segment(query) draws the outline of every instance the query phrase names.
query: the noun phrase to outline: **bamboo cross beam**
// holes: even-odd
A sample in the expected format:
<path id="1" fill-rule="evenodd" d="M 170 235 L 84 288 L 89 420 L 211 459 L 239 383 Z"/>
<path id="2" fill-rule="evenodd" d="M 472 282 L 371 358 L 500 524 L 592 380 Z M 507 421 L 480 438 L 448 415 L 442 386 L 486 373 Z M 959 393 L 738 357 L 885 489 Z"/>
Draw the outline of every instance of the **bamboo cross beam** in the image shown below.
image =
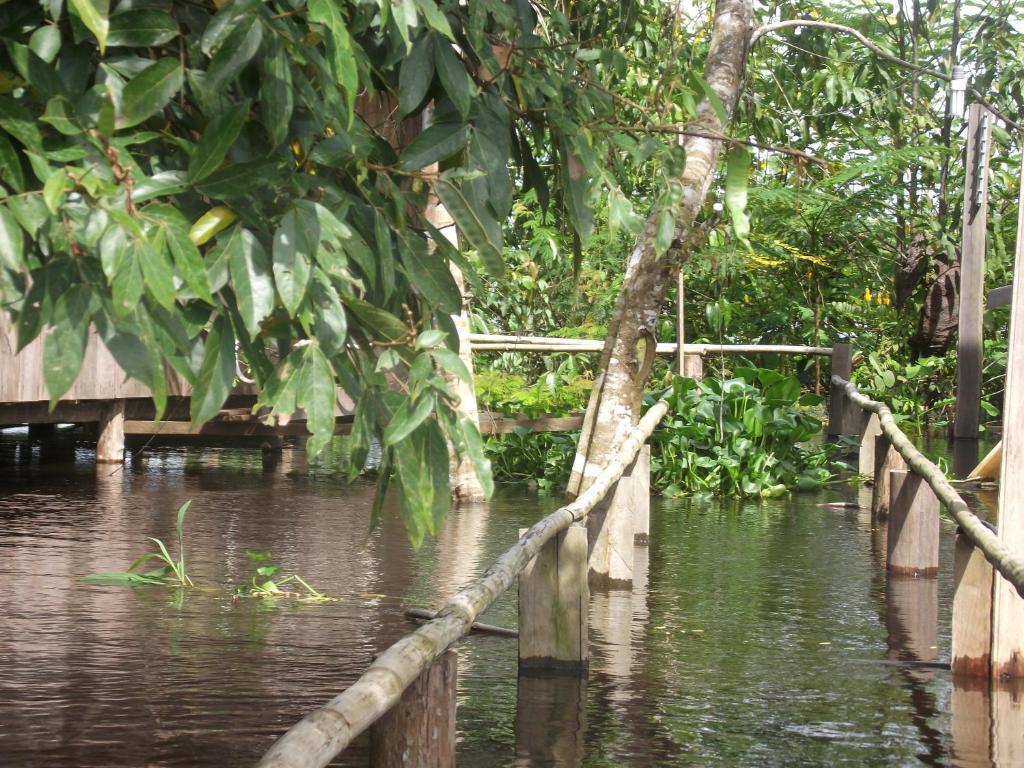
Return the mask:
<path id="1" fill-rule="evenodd" d="M 882 432 L 888 439 L 891 445 L 905 460 L 909 468 L 919 475 L 927 482 L 974 547 L 978 549 L 1000 574 L 1024 597 L 1024 559 L 1015 556 L 983 521 L 972 513 L 965 502 L 938 467 L 924 456 L 913 444 L 897 425 L 889 408 L 885 404 L 863 396 L 852 383 L 835 375 L 832 379 L 833 384 L 844 390 L 847 397 L 863 409 L 878 415 Z"/>
<path id="2" fill-rule="evenodd" d="M 597 339 L 578 339 L 559 337 L 515 336 L 492 334 L 469 334 L 473 352 L 494 351 L 542 351 L 571 353 L 598 352 L 602 351 L 605 341 Z M 769 344 L 683 344 L 684 353 L 688 355 L 725 354 L 783 354 L 832 356 L 832 348 L 797 345 Z M 657 354 L 675 355 L 679 349 L 676 342 L 665 342 L 656 344 Z"/>
<path id="3" fill-rule="evenodd" d="M 619 479 L 668 410 L 668 402 L 661 400 L 651 407 L 623 443 L 617 455 L 577 499 L 536 523 L 477 580 L 459 592 L 440 610 L 435 618 L 383 651 L 355 683 L 322 707 L 303 718 L 271 746 L 258 764 L 258 768 L 322 768 L 374 722 L 398 702 L 402 694 L 424 670 L 454 643 L 469 632 L 477 616 L 486 610 L 508 589 L 530 561 L 548 541 L 571 524 L 584 518 Z"/>

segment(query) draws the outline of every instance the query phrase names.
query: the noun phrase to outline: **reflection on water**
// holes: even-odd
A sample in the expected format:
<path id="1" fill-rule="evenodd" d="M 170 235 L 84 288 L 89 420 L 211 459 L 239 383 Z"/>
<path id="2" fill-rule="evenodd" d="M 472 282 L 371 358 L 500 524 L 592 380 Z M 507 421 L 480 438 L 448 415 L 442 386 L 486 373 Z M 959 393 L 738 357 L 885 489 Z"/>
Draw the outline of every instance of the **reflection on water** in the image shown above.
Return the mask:
<path id="1" fill-rule="evenodd" d="M 301 452 L 285 446 L 278 463 L 265 469 L 258 450 L 163 448 L 149 451 L 145 461 L 96 477 L 87 449 L 77 448 L 78 464 L 41 463 L 10 439 L 0 441 L 0 759 L 4 765 L 211 766 L 251 764 L 285 727 L 351 683 L 376 652 L 411 629 L 400 610 L 405 605 L 436 607 L 512 543 L 517 531 L 557 505 L 557 501 L 506 488 L 491 505 L 459 509 L 438 538 L 411 552 L 393 509 L 376 531 L 369 528 L 370 484 L 345 485 L 331 465 L 307 465 Z M 653 502 L 651 546 L 636 551 L 638 577 L 633 589 L 593 594 L 592 664 L 588 680 L 517 676 L 515 642 L 477 635 L 459 644 L 459 762 L 460 766 L 905 765 L 1007 766 L 1024 764 L 1022 689 L 953 686 L 948 672 L 933 663 L 949 659 L 952 528 L 945 523 L 939 579 L 888 579 L 879 560 L 879 528 L 860 510 L 817 507 L 837 494 L 759 503 Z M 174 509 L 191 497 L 186 557 L 196 590 L 83 586 L 74 577 L 93 571 L 121 570 L 148 546 L 146 535 L 174 541 Z M 252 578 L 246 548 L 272 551 L 278 563 L 340 601 L 319 606 L 232 599 L 232 591 Z M 512 626 L 516 618 L 515 592 L 502 597 L 485 621 Z M 361 739 L 339 764 L 365 765 L 365 743 Z"/>

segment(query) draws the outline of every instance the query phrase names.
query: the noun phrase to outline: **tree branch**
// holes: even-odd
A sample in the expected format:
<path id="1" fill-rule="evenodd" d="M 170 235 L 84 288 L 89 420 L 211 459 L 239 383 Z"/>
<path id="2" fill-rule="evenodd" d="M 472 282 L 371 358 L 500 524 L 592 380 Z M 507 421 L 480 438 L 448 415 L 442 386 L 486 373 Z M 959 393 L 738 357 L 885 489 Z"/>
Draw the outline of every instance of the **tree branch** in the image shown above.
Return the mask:
<path id="1" fill-rule="evenodd" d="M 767 24 L 753 31 L 750 40 L 751 48 L 765 35 L 789 28 L 805 27 L 826 29 L 846 34 L 853 37 L 870 51 L 881 58 L 913 71 L 928 75 L 944 82 L 952 80 L 949 74 L 910 62 L 887 51 L 871 41 L 863 34 L 854 28 L 837 23 L 815 20 L 797 19 Z M 1007 125 L 1018 131 L 1024 131 L 1024 127 L 997 109 L 974 88 L 970 86 L 969 93 L 974 99 Z"/>

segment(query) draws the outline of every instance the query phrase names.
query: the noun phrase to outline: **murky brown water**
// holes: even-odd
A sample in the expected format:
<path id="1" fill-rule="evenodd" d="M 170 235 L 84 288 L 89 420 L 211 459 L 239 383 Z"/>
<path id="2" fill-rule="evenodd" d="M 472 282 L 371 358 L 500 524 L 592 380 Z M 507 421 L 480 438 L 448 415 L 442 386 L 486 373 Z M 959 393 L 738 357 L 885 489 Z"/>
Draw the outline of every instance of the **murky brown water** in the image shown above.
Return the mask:
<path id="1" fill-rule="evenodd" d="M 503 491 L 491 505 L 457 511 L 439 538 L 412 552 L 393 513 L 370 533 L 368 484 L 345 485 L 330 465 L 308 469 L 300 451 L 285 450 L 281 466 L 264 472 L 258 452 L 234 449 L 157 448 L 143 465 L 95 477 L 88 450 L 78 449 L 76 464 L 16 464 L 16 440 L 0 438 L 0 764 L 16 766 L 218 766 L 251 764 L 284 728 L 349 684 L 379 650 L 412 628 L 400 612 L 404 605 L 437 605 L 499 555 L 525 526 L 558 504 L 517 489 Z M 897 659 L 948 660 L 951 526 L 945 525 L 940 579 L 887 581 L 874 552 L 879 543 L 864 513 L 815 506 L 855 491 L 837 491 L 762 504 L 654 503 L 652 545 L 637 552 L 648 565 L 633 591 L 594 596 L 592 607 L 593 670 L 586 680 L 517 678 L 515 641 L 477 635 L 459 644 L 459 766 L 862 765 L 1024 765 L 1024 718 L 1019 697 L 953 688 L 947 671 L 891 663 Z M 145 536 L 174 540 L 174 510 L 189 497 L 194 505 L 186 524 L 188 568 L 198 587 L 183 592 L 161 587 L 123 588 L 83 585 L 75 577 L 94 571 L 122 570 L 149 545 Z M 233 590 L 252 576 L 246 549 L 273 551 L 277 562 L 340 601 L 319 605 L 232 599 Z M 504 596 L 484 620 L 510 626 L 515 622 L 515 593 Z M 340 764 L 365 765 L 366 747 L 359 741 Z"/>

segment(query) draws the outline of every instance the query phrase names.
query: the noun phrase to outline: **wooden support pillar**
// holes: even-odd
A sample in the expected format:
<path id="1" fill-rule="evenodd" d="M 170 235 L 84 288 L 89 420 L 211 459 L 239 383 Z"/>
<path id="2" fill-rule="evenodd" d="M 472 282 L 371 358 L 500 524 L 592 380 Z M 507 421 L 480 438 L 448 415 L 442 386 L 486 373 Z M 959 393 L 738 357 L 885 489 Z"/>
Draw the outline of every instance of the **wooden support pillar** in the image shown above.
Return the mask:
<path id="1" fill-rule="evenodd" d="M 954 677 L 969 677 L 988 678 L 990 674 L 993 569 L 980 551 L 975 549 L 965 535 L 958 533 L 956 537 L 954 559 L 954 592 L 952 612 L 951 669 Z"/>
<path id="2" fill-rule="evenodd" d="M 595 507 L 587 518 L 589 553 L 589 578 L 594 586 L 605 587 L 630 587 L 633 577 L 633 559 L 634 543 L 637 539 L 637 519 L 646 520 L 649 527 L 650 486 L 649 447 L 644 446 L 616 484 L 614 491 Z"/>
<path id="3" fill-rule="evenodd" d="M 845 413 L 845 402 L 846 398 L 844 390 L 831 383 L 828 407 L 828 437 L 834 437 L 844 434 L 843 417 Z M 831 369 L 831 375 L 837 375 L 846 380 L 850 380 L 852 373 L 852 349 L 849 343 L 842 342 L 835 342 L 833 346 Z"/>
<path id="4" fill-rule="evenodd" d="M 890 470 L 907 469 L 907 465 L 901 454 L 895 449 L 884 435 L 879 435 L 875 438 L 874 463 L 874 483 L 872 499 L 872 514 L 875 519 L 884 520 L 887 516 L 889 511 L 890 491 Z"/>
<path id="5" fill-rule="evenodd" d="M 908 470 L 891 470 L 890 475 L 890 497 L 888 522 L 887 571 L 894 575 L 935 576 L 938 572 L 940 519 L 939 514 L 939 501 L 930 486 L 923 478 Z"/>
<path id="6" fill-rule="evenodd" d="M 703 376 L 703 356 L 699 354 L 688 354 L 683 356 L 682 365 L 682 376 L 698 380 L 702 380 Z"/>
<path id="7" fill-rule="evenodd" d="M 882 434 L 878 415 L 871 412 L 861 431 L 861 435 L 858 459 L 858 475 L 873 478 L 875 469 L 875 453 L 878 436 Z"/>
<path id="8" fill-rule="evenodd" d="M 650 529 L 650 444 L 645 444 L 639 451 L 633 464 L 628 470 L 632 486 L 632 508 L 634 527 L 634 544 L 649 544 Z"/>
<path id="9" fill-rule="evenodd" d="M 103 409 L 98 427 L 98 437 L 96 451 L 96 464 L 122 463 L 124 459 L 125 441 L 124 423 L 125 419 L 125 405 L 123 400 L 114 400 Z"/>
<path id="10" fill-rule="evenodd" d="M 1016 558 L 1024 557 L 1024 473 L 1024 187 L 1022 187 L 1019 202 L 1017 237 L 1010 323 L 1008 357 L 1004 399 L 1002 464 L 996 527 L 999 539 Z M 992 678 L 1024 678 L 1024 601 L 1010 584 L 997 575 L 993 595 Z"/>
<path id="11" fill-rule="evenodd" d="M 437 659 L 404 693 L 399 702 L 372 725 L 370 731 L 370 768 L 455 768 L 456 721 L 457 653 L 449 650 Z"/>
<path id="12" fill-rule="evenodd" d="M 546 544 L 519 576 L 519 663 L 521 669 L 538 669 L 562 671 L 577 674 L 585 673 L 589 663 L 589 650 L 587 629 L 589 594 L 587 571 L 587 528 L 580 524 L 573 524 Z M 520 537 L 528 530 L 520 529 Z M 630 537 L 629 546 L 634 546 Z"/>
<path id="13" fill-rule="evenodd" d="M 957 348 L 957 380 L 956 407 L 953 433 L 955 438 L 977 439 L 979 426 L 983 355 L 983 337 L 985 246 L 987 225 L 988 169 L 991 141 L 989 140 L 991 115 L 981 104 L 973 103 L 968 112 L 967 161 L 961 250 L 960 291 Z"/>

